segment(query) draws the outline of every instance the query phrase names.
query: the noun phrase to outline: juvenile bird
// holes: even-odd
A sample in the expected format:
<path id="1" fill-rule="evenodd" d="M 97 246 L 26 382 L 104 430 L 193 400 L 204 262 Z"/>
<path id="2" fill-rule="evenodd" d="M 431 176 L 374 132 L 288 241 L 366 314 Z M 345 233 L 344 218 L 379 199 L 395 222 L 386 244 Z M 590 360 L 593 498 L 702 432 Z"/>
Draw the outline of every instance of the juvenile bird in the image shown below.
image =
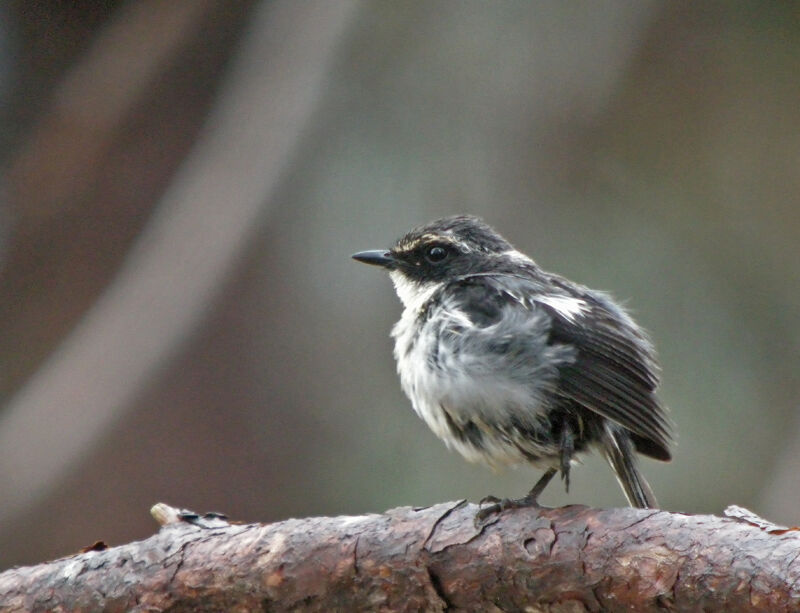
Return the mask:
<path id="1" fill-rule="evenodd" d="M 663 461 L 670 460 L 671 431 L 665 410 L 656 395 L 659 379 L 653 348 L 645 333 L 611 297 L 545 271 L 480 219 L 469 215 L 444 218 L 410 231 L 390 249 L 355 253 L 353 259 L 387 269 L 405 309 L 392 332 L 400 382 L 415 411 L 438 437 L 469 460 L 497 467 L 528 462 L 546 471 L 523 499 L 501 501 L 480 511 L 480 518 L 509 507 L 531 506 L 559 470 L 568 490 L 571 464 L 576 454 L 595 448 L 607 458 L 631 506 L 649 508 L 658 505 L 653 492 L 637 466 L 636 452 Z"/>

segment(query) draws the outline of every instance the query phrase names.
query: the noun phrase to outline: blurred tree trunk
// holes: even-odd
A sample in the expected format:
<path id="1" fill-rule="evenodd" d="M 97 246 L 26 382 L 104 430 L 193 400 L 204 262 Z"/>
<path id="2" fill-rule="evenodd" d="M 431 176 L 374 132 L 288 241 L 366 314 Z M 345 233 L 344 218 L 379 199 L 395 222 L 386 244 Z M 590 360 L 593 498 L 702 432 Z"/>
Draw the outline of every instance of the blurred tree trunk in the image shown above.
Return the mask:
<path id="1" fill-rule="evenodd" d="M 15 225 L 0 281 L 0 362 L 10 365 L 3 384 L 5 395 L 15 392 L 0 414 L 0 465 L 13 468 L 0 473 L 1 520 L 24 516 L 30 506 L 62 487 L 62 477 L 96 445 L 190 338 L 220 293 L 233 266 L 248 245 L 318 100 L 332 51 L 356 6 L 354 2 L 261 3 L 253 13 L 252 2 L 201 1 L 176 3 L 148 2 L 125 3 L 107 19 L 55 88 L 53 98 L 12 163 L 7 179 Z"/>
<path id="2" fill-rule="evenodd" d="M 20 121 L 32 123 L 10 162 L 6 178 L 12 229 L 0 276 L 0 362 L 5 366 L 0 381 L 0 397 L 9 397 L 89 308 L 117 270 L 197 136 L 214 99 L 217 86 L 252 5 L 252 1 L 234 3 L 200 0 L 186 3 L 97 3 L 90 19 L 53 3 L 48 11 L 36 10 L 37 3 L 16 3 L 15 15 L 27 36 L 23 49 L 29 62 L 37 62 L 36 78 L 21 83 L 15 105 Z M 34 120 L 25 109 L 39 109 L 40 115 Z M 85 39 L 75 53 L 77 35 Z M 75 32 L 72 37 L 52 29 Z M 53 47 L 43 52 L 45 41 Z"/>

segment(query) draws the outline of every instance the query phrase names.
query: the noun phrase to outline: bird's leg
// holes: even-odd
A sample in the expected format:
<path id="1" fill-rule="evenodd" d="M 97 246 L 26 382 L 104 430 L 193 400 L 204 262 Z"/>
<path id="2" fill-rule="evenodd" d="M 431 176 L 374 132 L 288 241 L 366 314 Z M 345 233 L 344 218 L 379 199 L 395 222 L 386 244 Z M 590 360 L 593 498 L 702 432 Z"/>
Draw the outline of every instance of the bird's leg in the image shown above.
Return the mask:
<path id="1" fill-rule="evenodd" d="M 526 496 L 514 502 L 520 502 L 524 503 L 516 506 L 538 506 L 538 498 L 557 472 L 556 468 L 551 467 L 544 473 Z"/>
<path id="2" fill-rule="evenodd" d="M 488 497 L 482 500 L 481 503 L 488 500 L 496 500 L 495 504 L 479 509 L 475 517 L 475 523 L 477 527 L 486 519 L 493 514 L 498 513 L 510 508 L 535 507 L 539 506 L 538 502 L 538 498 L 549 483 L 558 471 L 557 468 L 551 467 L 544 473 L 526 496 L 518 499 L 503 499 L 498 501 L 493 497 Z"/>
<path id="3" fill-rule="evenodd" d="M 561 439 L 560 470 L 562 478 L 565 484 L 565 490 L 569 493 L 571 460 L 575 450 L 574 441 L 574 436 L 569 424 L 565 423 L 561 435 Z"/>

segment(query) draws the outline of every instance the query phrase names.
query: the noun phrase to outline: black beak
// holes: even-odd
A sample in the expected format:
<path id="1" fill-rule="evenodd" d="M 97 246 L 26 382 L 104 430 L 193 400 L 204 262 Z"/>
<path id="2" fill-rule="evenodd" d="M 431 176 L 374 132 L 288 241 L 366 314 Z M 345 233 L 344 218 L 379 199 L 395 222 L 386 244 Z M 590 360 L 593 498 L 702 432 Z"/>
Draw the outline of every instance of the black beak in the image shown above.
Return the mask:
<path id="1" fill-rule="evenodd" d="M 383 267 L 391 270 L 396 262 L 390 251 L 380 250 L 370 250 L 368 251 L 363 251 L 352 255 L 352 258 L 360 262 Z"/>

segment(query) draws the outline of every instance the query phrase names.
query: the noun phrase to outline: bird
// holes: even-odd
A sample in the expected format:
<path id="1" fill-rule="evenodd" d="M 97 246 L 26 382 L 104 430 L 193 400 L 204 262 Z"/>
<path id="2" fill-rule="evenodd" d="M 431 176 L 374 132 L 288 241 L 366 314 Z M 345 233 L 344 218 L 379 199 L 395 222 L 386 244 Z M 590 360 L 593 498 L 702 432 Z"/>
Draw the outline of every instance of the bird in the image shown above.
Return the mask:
<path id="1" fill-rule="evenodd" d="M 475 521 L 509 508 L 539 506 L 538 497 L 559 471 L 568 493 L 570 470 L 579 454 L 598 450 L 608 461 L 631 507 L 657 508 L 657 500 L 637 463 L 637 453 L 662 461 L 671 460 L 672 424 L 657 394 L 661 376 L 650 337 L 608 293 L 593 290 L 543 269 L 477 216 L 459 215 L 439 219 L 411 230 L 388 249 L 357 252 L 351 258 L 387 270 L 404 310 L 391 332 L 401 386 L 416 412 L 440 440 L 471 462 L 484 463 L 496 469 L 527 463 L 545 471 L 526 496 L 517 499 L 486 497 Z"/>

